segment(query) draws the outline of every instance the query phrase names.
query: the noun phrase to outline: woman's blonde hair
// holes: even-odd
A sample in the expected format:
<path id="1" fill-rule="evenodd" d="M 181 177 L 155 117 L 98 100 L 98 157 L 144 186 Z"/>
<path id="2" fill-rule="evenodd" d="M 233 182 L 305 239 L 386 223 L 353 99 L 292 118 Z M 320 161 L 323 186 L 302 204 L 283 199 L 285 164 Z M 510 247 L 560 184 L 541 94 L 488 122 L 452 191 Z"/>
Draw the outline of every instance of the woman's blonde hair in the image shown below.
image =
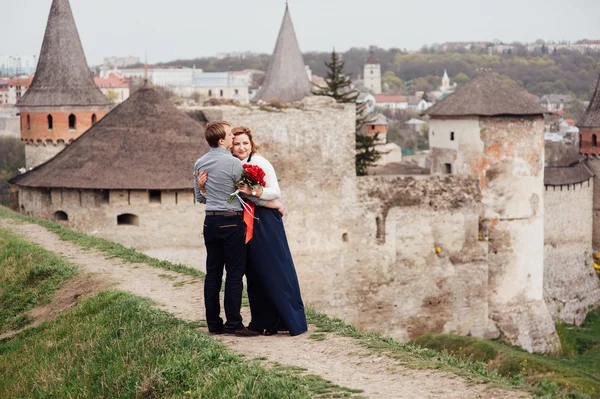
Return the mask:
<path id="1" fill-rule="evenodd" d="M 259 146 L 254 142 L 253 138 L 253 134 L 250 128 L 243 126 L 237 126 L 232 129 L 232 132 L 234 136 L 238 136 L 243 134 L 247 135 L 251 144 L 251 153 L 253 154 L 258 152 L 259 148 Z"/>

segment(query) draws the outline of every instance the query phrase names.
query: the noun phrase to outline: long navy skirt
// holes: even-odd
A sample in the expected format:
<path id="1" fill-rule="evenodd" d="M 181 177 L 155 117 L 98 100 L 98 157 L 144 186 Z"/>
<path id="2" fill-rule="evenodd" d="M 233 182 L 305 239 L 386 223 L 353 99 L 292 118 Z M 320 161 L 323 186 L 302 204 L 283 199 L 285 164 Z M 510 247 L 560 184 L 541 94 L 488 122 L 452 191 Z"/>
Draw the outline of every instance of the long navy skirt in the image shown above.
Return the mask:
<path id="1" fill-rule="evenodd" d="M 248 286 L 248 294 L 251 311 L 252 320 L 249 327 L 258 330 L 288 330 L 292 336 L 307 332 L 307 324 L 297 276 L 293 261 L 288 244 L 282 218 L 277 210 L 256 206 L 255 211 L 254 232 L 253 237 L 247 244 L 247 263 L 246 274 Z"/>

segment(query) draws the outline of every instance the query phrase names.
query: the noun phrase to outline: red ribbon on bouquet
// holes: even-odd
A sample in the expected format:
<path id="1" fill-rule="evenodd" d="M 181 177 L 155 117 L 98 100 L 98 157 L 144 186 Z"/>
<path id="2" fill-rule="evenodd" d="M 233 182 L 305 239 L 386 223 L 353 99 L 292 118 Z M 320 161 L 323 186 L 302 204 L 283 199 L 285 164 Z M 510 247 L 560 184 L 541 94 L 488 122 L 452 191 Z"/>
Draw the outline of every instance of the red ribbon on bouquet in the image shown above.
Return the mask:
<path id="1" fill-rule="evenodd" d="M 253 236 L 254 226 L 254 217 L 255 205 L 250 201 L 246 202 L 247 206 L 244 206 L 244 221 L 247 227 L 246 230 L 246 235 L 245 242 L 246 244 L 250 241 Z"/>

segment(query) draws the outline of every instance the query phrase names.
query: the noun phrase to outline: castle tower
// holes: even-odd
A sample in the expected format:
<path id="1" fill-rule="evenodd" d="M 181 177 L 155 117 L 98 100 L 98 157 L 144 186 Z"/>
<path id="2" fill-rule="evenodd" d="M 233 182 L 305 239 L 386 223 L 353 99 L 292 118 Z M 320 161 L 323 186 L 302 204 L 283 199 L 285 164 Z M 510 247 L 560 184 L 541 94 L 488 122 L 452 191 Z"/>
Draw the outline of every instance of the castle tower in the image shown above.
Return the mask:
<path id="1" fill-rule="evenodd" d="M 286 8 L 275 47 L 272 59 L 268 67 L 263 85 L 252 101 L 255 102 L 260 101 L 286 103 L 300 100 L 311 95 L 312 84 L 308 79 L 307 73 L 295 32 L 291 18 L 288 5 Z"/>
<path id="2" fill-rule="evenodd" d="M 593 216 L 593 225 L 592 246 L 595 251 L 600 251 L 600 161 L 598 157 L 600 154 L 600 147 L 597 145 L 600 140 L 600 76 L 596 87 L 589 105 L 584 115 L 581 120 L 576 123 L 579 130 L 579 153 L 589 158 L 587 164 L 595 174 L 594 181 Z"/>
<path id="3" fill-rule="evenodd" d="M 381 77 L 381 67 L 378 60 L 372 52 L 366 63 L 364 69 L 364 86 L 375 94 L 379 94 L 382 92 Z"/>
<path id="4" fill-rule="evenodd" d="M 481 213 L 482 236 L 489 235 L 488 248 L 488 304 L 490 318 L 511 342 L 533 352 L 552 352 L 559 348 L 559 344 L 553 321 L 543 298 L 544 250 L 544 115 L 546 111 L 517 87 L 488 74 L 478 76 L 426 111 L 430 118 L 431 173 L 447 173 L 471 175 L 479 180 L 483 205 Z"/>
<path id="5" fill-rule="evenodd" d="M 26 142 L 26 164 L 28 168 L 34 167 L 52 158 L 70 142 L 77 138 L 105 115 L 109 111 L 110 103 L 95 85 L 86 60 L 68 0 L 53 0 L 49 15 L 44 38 L 35 75 L 31 86 L 17 104 L 21 115 L 21 139 Z"/>

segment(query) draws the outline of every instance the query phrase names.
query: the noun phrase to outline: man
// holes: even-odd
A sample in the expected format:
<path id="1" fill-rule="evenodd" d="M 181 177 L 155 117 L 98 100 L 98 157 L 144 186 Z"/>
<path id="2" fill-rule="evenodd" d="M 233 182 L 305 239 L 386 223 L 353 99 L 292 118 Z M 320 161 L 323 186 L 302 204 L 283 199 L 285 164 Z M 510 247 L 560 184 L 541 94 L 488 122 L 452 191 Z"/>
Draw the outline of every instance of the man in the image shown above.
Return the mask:
<path id="1" fill-rule="evenodd" d="M 206 203 L 206 215 L 203 229 L 207 255 L 204 294 L 206 313 L 206 320 L 209 332 L 213 334 L 227 333 L 242 336 L 258 336 L 257 332 L 249 330 L 242 324 L 241 309 L 243 284 L 242 280 L 246 267 L 245 224 L 243 220 L 243 210 L 239 201 L 235 200 L 229 203 L 227 197 L 237 189 L 236 184 L 241 178 L 243 168 L 240 160 L 232 156 L 230 150 L 233 143 L 233 136 L 229 123 L 222 121 L 216 121 L 208 124 L 205 131 L 205 137 L 210 147 L 209 152 L 197 160 L 194 167 L 194 188 L 197 201 Z M 219 297 L 224 267 L 226 271 L 224 307 L 226 318 L 225 325 L 220 315 L 220 302 Z M 206 195 L 203 195 L 198 187 L 196 175 L 200 171 L 206 171 L 210 177 L 210 181 L 205 184 Z"/>

